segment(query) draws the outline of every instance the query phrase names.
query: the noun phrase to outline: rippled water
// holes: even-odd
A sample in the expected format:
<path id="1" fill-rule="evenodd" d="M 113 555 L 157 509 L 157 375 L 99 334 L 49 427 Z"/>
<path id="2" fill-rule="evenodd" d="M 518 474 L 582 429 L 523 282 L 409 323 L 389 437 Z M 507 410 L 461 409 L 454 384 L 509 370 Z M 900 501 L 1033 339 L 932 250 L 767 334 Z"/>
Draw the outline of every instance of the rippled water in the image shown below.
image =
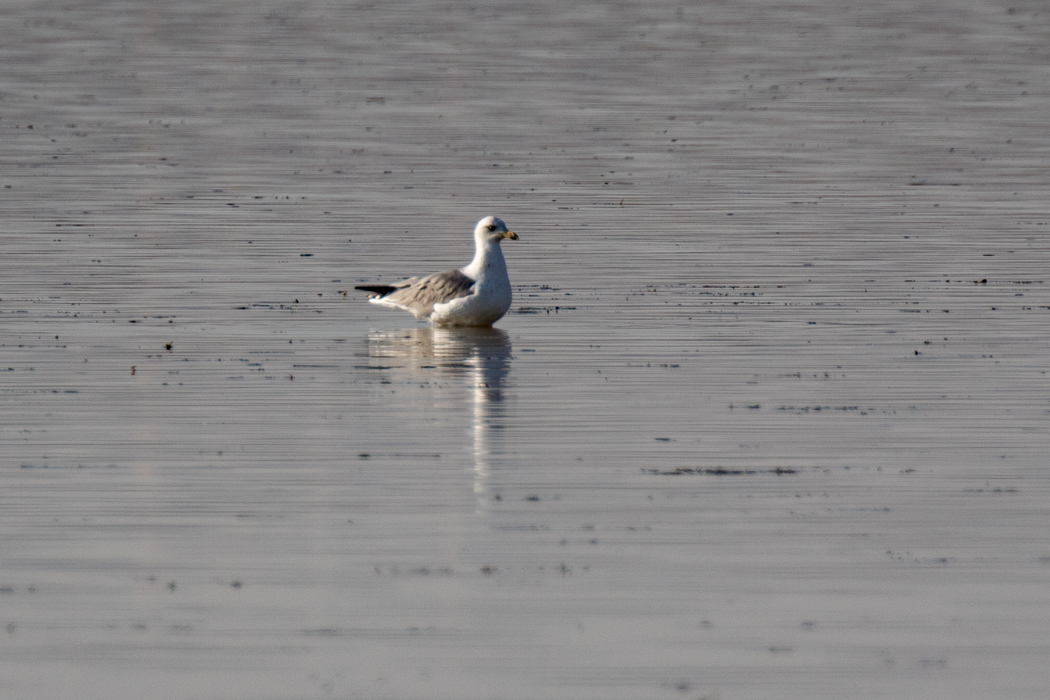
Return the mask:
<path id="1" fill-rule="evenodd" d="M 0 694 L 6 698 L 806 698 L 1044 698 L 1050 690 L 1050 577 L 1048 194 L 1048 15 L 1039 3 L 948 2 L 874 4 L 662 3 L 458 3 L 176 2 L 8 2 L 0 15 L 3 248 L 0 314 Z M 471 259 L 473 222 L 493 212 L 522 237 L 504 245 L 516 297 L 512 312 L 490 331 L 433 330 L 355 295 L 352 285 L 459 266 Z"/>

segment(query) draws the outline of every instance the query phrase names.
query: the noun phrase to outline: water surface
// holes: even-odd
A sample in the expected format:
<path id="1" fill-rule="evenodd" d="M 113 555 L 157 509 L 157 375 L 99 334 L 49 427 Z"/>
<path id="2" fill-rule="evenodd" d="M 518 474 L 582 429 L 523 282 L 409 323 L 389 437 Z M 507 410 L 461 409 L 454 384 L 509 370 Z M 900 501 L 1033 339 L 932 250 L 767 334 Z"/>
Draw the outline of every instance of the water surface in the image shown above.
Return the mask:
<path id="1" fill-rule="evenodd" d="M 15 698 L 708 698 L 1044 698 L 1049 690 L 1048 357 L 1047 15 L 1038 4 L 946 1 L 871 6 L 672 3 L 359 4 L 228 2 L 11 2 L 0 17 L 5 75 L 0 91 L 3 271 L 0 281 L 0 695 Z M 516 293 L 513 309 L 492 331 L 433 330 L 354 295 L 352 285 L 459 266 L 470 260 L 473 222 L 492 212 L 522 236 L 504 247 Z"/>

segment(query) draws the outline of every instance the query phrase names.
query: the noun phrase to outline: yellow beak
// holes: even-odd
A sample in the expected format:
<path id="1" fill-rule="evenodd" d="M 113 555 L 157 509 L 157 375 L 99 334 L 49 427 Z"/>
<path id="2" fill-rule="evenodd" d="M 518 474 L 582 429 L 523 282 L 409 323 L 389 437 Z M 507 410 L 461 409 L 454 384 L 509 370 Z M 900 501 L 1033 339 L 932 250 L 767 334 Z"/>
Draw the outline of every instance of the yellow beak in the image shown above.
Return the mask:
<path id="1" fill-rule="evenodd" d="M 519 238 L 517 234 L 512 231 L 505 231 L 502 237 L 513 240 L 518 240 Z"/>

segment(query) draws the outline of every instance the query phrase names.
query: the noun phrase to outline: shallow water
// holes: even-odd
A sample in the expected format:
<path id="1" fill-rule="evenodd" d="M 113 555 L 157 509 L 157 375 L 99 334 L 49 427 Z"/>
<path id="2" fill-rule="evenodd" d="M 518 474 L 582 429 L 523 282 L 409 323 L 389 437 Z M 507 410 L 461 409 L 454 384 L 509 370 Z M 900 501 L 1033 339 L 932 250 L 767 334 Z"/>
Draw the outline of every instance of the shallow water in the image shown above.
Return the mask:
<path id="1" fill-rule="evenodd" d="M 0 696 L 15 698 L 174 698 L 1045 698 L 1050 689 L 1049 375 L 1047 40 L 1050 18 L 1038 4 L 811 5 L 630 3 L 384 4 L 182 2 L 9 3 L 1 16 L 4 260 L 0 291 Z M 512 312 L 489 331 L 433 330 L 354 295 L 353 285 L 453 267 L 470 261 L 474 221 L 498 213 L 522 238 L 504 245 L 516 297 Z"/>

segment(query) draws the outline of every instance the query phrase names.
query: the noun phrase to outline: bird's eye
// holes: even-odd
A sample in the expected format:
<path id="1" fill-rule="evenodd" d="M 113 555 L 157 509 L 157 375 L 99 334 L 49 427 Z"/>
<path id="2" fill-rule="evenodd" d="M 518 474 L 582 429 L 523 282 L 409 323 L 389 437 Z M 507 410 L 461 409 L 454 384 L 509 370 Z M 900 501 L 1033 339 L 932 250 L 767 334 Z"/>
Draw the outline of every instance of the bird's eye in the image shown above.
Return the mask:
<path id="1" fill-rule="evenodd" d="M 494 231 L 496 227 L 495 224 L 490 224 L 487 226 L 487 230 L 490 231 Z"/>

